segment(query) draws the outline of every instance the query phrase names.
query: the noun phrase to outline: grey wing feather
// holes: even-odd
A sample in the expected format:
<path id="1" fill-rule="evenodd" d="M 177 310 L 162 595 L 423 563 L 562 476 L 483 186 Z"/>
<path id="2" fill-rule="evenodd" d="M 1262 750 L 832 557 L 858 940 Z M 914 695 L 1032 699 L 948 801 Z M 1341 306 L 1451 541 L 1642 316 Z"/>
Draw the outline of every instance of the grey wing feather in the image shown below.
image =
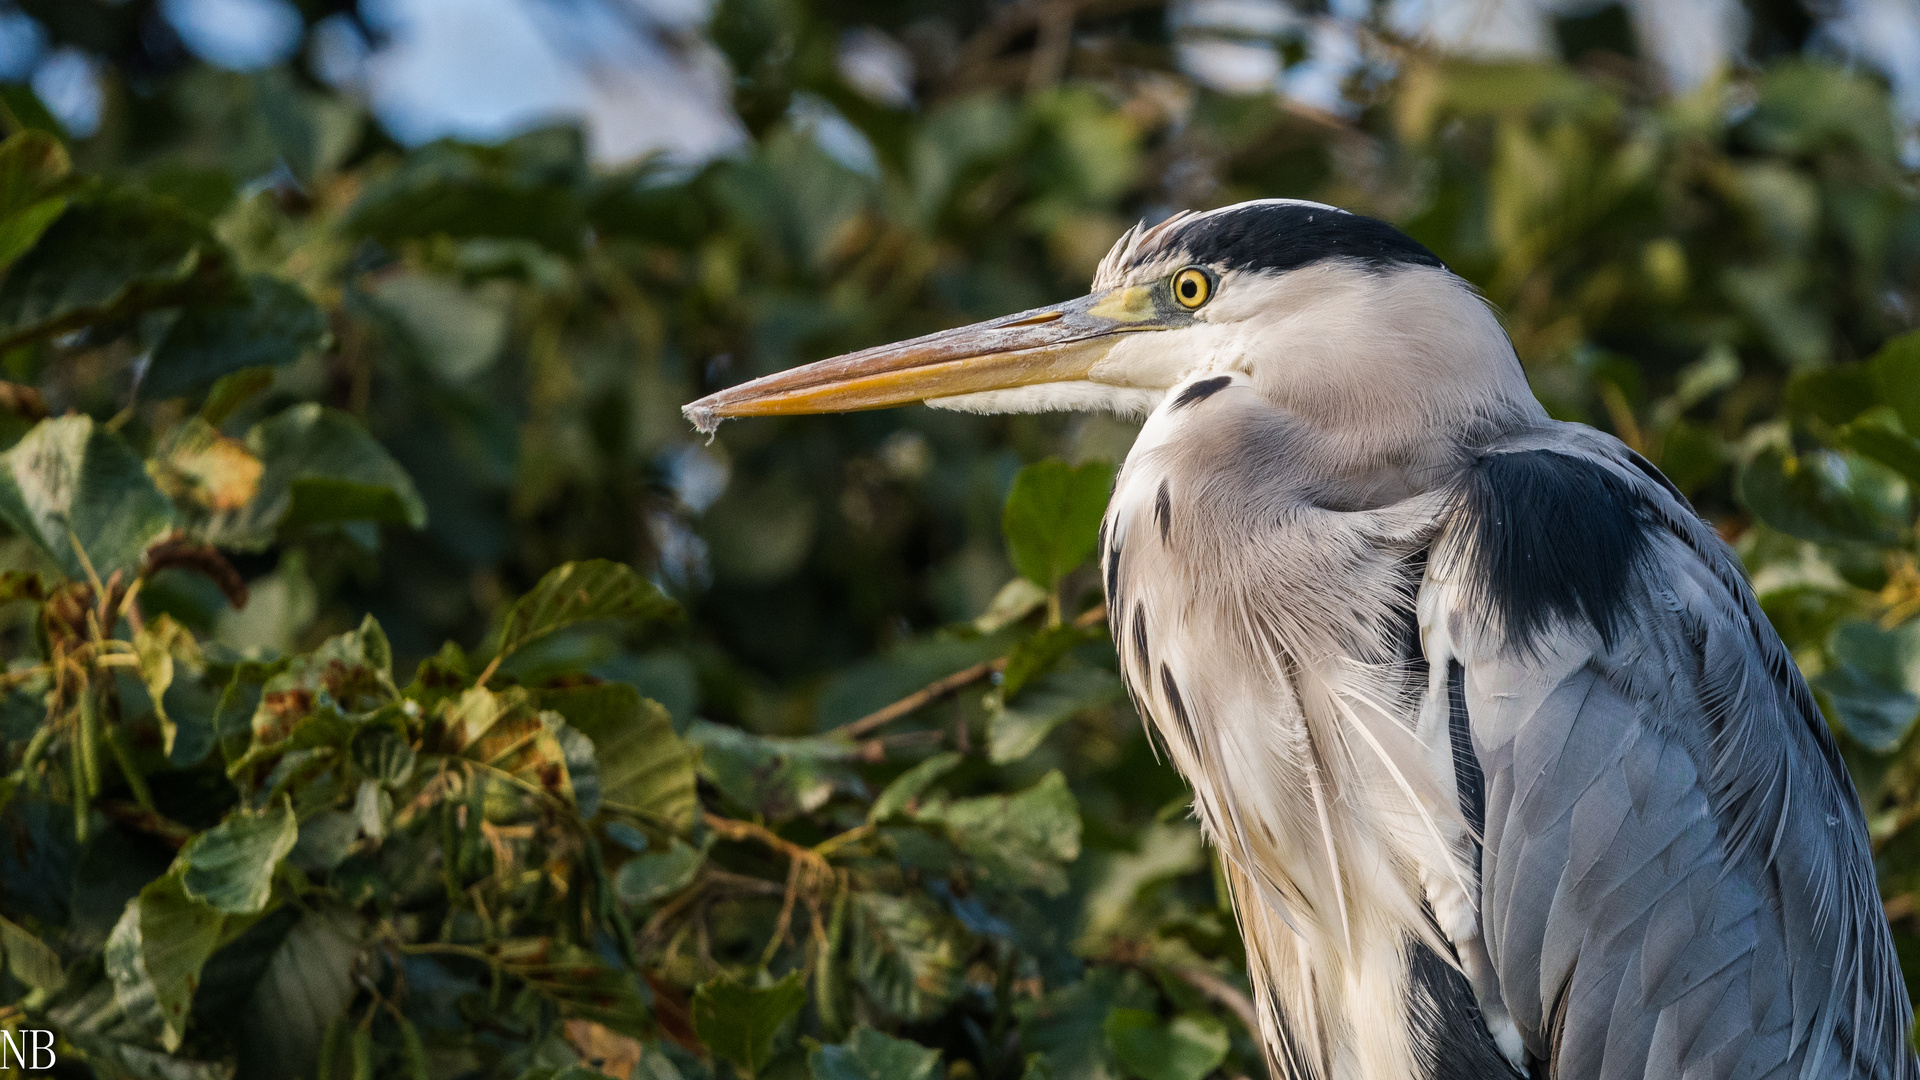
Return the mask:
<path id="1" fill-rule="evenodd" d="M 1912 1016 L 1875 889 L 1863 816 L 1835 748 L 1802 679 L 1756 605 L 1731 553 L 1651 469 L 1615 442 L 1588 430 L 1558 425 L 1537 437 L 1493 452 L 1564 454 L 1632 494 L 1645 535 L 1614 611 L 1558 620 L 1531 641 L 1515 641 L 1487 606 L 1490 552 L 1472 550 L 1470 523 L 1451 523 L 1438 551 L 1451 554 L 1427 587 L 1443 589 L 1451 649 L 1466 673 L 1464 703 L 1484 781 L 1481 925 L 1501 995 L 1531 1054 L 1564 1080 L 1852 1076 L 1906 1080 L 1920 1074 L 1906 1040 Z M 1504 528 L 1580 528 L 1579 521 L 1505 522 Z"/>

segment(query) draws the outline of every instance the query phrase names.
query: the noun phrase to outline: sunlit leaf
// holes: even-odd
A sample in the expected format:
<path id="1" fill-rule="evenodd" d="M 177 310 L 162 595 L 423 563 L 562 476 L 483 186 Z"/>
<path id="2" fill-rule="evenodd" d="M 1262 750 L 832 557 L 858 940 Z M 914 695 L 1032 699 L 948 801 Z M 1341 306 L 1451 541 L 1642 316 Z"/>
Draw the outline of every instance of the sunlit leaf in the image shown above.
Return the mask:
<path id="1" fill-rule="evenodd" d="M 626 684 L 612 683 L 543 692 L 541 705 L 560 713 L 574 729 L 592 740 L 602 804 L 614 810 L 643 815 L 680 831 L 690 826 L 696 812 L 694 755 L 691 747 L 673 731 L 671 719 L 660 705 L 640 696 L 637 690 Z"/>
<path id="2" fill-rule="evenodd" d="M 545 575 L 535 588 L 513 605 L 502 626 L 499 653 L 504 656 L 543 636 L 582 622 L 613 619 L 641 621 L 668 618 L 679 609 L 653 585 L 626 565 L 601 559 L 564 564 Z"/>
<path id="3" fill-rule="evenodd" d="M 763 988 L 754 988 L 722 976 L 700 986 L 693 996 L 692 1013 L 695 1031 L 713 1054 L 733 1064 L 748 1077 L 756 1076 L 773 1057 L 775 1038 L 783 1024 L 801 1010 L 808 998 L 801 973 L 795 972 Z"/>
<path id="4" fill-rule="evenodd" d="M 1047 592 L 1025 577 L 1016 577 L 1007 582 L 996 594 L 986 611 L 973 621 L 974 628 L 983 634 L 992 633 L 1024 618 L 1042 606 L 1047 598 Z"/>
<path id="5" fill-rule="evenodd" d="M 70 159 L 59 140 L 41 131 L 23 131 L 0 143 L 0 267 L 10 263 L 26 252 L 67 208 L 69 197 L 81 182 L 71 175 Z"/>
<path id="6" fill-rule="evenodd" d="M 214 426 L 195 416 L 174 427 L 149 469 L 158 485 L 171 497 L 210 512 L 233 512 L 243 508 L 257 496 L 263 466 L 241 441 L 221 434 Z"/>
<path id="7" fill-rule="evenodd" d="M 0 457 L 0 516 L 20 535 L 33 541 L 72 579 L 86 581 L 86 566 L 74 545 L 76 540 L 96 574 L 103 580 L 117 570 L 135 570 L 145 548 L 173 525 L 173 508 L 149 478 L 142 460 L 119 436 L 82 415 L 45 420 Z"/>
<path id="8" fill-rule="evenodd" d="M 262 813 L 232 812 L 218 824 L 190 840 L 180 853 L 181 885 L 184 894 L 224 914 L 255 914 L 264 909 L 271 895 L 273 877 L 282 859 L 291 851 L 298 838 L 298 827 L 291 807 L 283 803 Z"/>
<path id="9" fill-rule="evenodd" d="M 438 727 L 441 736 L 428 744 L 433 752 L 456 754 L 487 769 L 512 776 L 530 788 L 570 802 L 575 798 L 564 738 L 569 729 L 560 713 L 538 709 L 531 694 L 517 687 L 500 694 L 477 687 L 446 703 Z"/>
<path id="10" fill-rule="evenodd" d="M 137 1023 L 153 1032 L 167 1051 L 178 1050 L 184 1037 L 193 993 L 202 967 L 218 946 L 225 920 L 219 911 L 185 894 L 179 873 L 171 873 L 146 886 L 127 906 L 105 947 L 105 964 L 120 1008 Z"/>
<path id="11" fill-rule="evenodd" d="M 163 749 L 172 756 L 179 727 L 168 714 L 164 704 L 166 693 L 174 682 L 177 664 L 193 669 L 205 666 L 200 649 L 192 633 L 163 613 L 135 633 L 133 642 L 141 676 L 162 729 Z"/>

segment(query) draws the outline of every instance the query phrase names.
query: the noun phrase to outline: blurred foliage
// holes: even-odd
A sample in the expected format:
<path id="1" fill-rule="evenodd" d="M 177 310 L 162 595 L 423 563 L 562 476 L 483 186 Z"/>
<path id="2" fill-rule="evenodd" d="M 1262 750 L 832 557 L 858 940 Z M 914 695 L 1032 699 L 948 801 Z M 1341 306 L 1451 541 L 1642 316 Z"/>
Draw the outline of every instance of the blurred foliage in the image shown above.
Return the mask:
<path id="1" fill-rule="evenodd" d="M 1126 223 L 1172 209 L 1274 194 L 1328 199 L 1402 222 L 1500 305 L 1536 388 L 1555 414 L 1603 425 L 1655 461 L 1740 548 L 1773 619 L 1813 680 L 1866 800 L 1902 953 L 1920 974 L 1920 582 L 1914 512 L 1920 447 L 1920 212 L 1882 85 L 1790 56 L 1671 100 L 1629 58 L 1597 52 L 1574 64 L 1467 64 L 1372 40 L 1390 77 L 1357 85 L 1351 118 L 1208 92 L 1173 74 L 1155 4 L 1092 4 L 1065 40 L 1024 7 L 882 19 L 915 43 L 918 104 L 877 104 L 843 81 L 832 59 L 854 5 L 729 0 L 714 18 L 753 147 L 701 169 L 590 167 L 578 132 L 545 129 L 493 146 L 393 147 L 355 106 L 291 72 L 122 69 L 101 135 L 71 146 L 10 96 L 12 137 L 0 147 L 0 643 L 2 1024 L 57 1028 L 64 1068 L 105 1077 L 1171 1078 L 1260 1074 L 1236 928 L 1182 790 L 1123 700 L 1088 559 L 1105 493 L 1134 429 L 1104 416 L 980 418 L 917 410 L 728 425 L 713 443 L 693 438 L 676 409 L 704 391 L 805 360 L 1073 295 Z"/>

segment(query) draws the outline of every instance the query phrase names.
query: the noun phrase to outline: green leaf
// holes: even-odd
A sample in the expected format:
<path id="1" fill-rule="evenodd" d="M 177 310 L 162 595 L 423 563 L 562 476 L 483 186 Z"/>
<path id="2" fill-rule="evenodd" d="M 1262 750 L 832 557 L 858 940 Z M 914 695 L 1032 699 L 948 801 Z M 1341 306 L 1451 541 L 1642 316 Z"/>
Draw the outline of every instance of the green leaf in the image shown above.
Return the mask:
<path id="1" fill-rule="evenodd" d="M 1738 493 L 1745 506 L 1769 526 L 1796 537 L 1823 543 L 1861 541 L 1884 545 L 1894 543 L 1907 516 L 1906 487 L 1886 468 L 1854 456 L 1821 450 L 1794 457 L 1772 447 L 1762 451 L 1739 472 Z"/>
<path id="2" fill-rule="evenodd" d="M 161 614 L 136 631 L 133 644 L 139 663 L 139 671 L 161 728 L 163 751 L 172 756 L 179 727 L 168 715 L 164 703 L 166 692 L 173 684 L 177 665 L 194 672 L 204 666 L 199 647 L 191 633 L 166 614 Z"/>
<path id="3" fill-rule="evenodd" d="M 294 657 L 265 681 L 259 702 L 251 715 L 250 726 L 253 742 L 244 763 L 283 749 L 303 721 L 316 714 L 339 721 L 344 716 L 366 716 L 392 702 L 390 646 L 377 623 L 368 616 L 359 628 L 327 639 L 310 653 Z M 348 729 L 336 723 L 335 730 L 345 733 Z"/>
<path id="4" fill-rule="evenodd" d="M 933 756 L 909 769 L 889 783 L 874 802 L 868 814 L 868 822 L 873 823 L 881 822 L 906 811 L 930 785 L 964 761 L 964 756 L 955 752 L 945 752 Z"/>
<path id="5" fill-rule="evenodd" d="M 1146 988 L 1138 975 L 1105 965 L 1086 968 L 1083 979 L 1054 988 L 1039 999 L 1023 998 L 1015 1002 L 1022 1048 L 1041 1053 L 1048 1068 L 1039 1074 L 1063 1080 L 1112 1080 L 1103 1027 L 1106 1018 L 1115 1007 L 1151 1008 L 1160 995 Z"/>
<path id="6" fill-rule="evenodd" d="M 1874 753 L 1889 753 L 1897 748 L 1920 715 L 1920 619 L 1889 631 L 1872 622 L 1852 620 L 1837 625 L 1828 639 L 1828 651 L 1834 659 L 1833 667 L 1812 679 L 1814 687 L 1827 697 L 1848 735 Z"/>
<path id="7" fill-rule="evenodd" d="M 1012 705 L 991 710 L 988 717 L 990 760 L 996 764 L 1005 764 L 1025 757 L 1039 747 L 1049 733 L 1060 724 L 1080 712 L 1112 702 L 1124 695 L 1124 686 L 1117 676 L 1101 668 L 1085 667 L 1067 667 L 1050 673 L 1029 689 Z"/>
<path id="8" fill-rule="evenodd" d="M 678 606 L 626 565 L 606 560 L 565 563 L 544 576 L 534 589 L 515 603 L 502 625 L 499 655 L 506 656 L 536 639 L 581 622 L 611 619 L 643 621 L 666 618 L 678 613 Z"/>
<path id="9" fill-rule="evenodd" d="M 182 850 L 177 863 L 182 867 L 181 884 L 185 894 L 226 914 L 255 914 L 264 910 L 270 898 L 274 873 L 298 840 L 298 825 L 291 807 L 283 803 L 260 814 L 236 810 L 212 828 L 193 837 Z"/>
<path id="10" fill-rule="evenodd" d="M 23 131 L 0 143 L 0 267 L 10 264 L 28 250 L 67 208 L 70 195 L 80 184 L 72 175 L 68 154 L 59 140 L 43 132 Z"/>
<path id="11" fill-rule="evenodd" d="M 71 579 L 86 581 L 85 567 L 74 546 L 76 539 L 102 581 L 117 570 L 136 570 L 145 547 L 173 527 L 173 506 L 152 482 L 140 457 L 116 434 L 80 415 L 42 421 L 0 458 L 0 518 L 47 553 Z"/>
<path id="12" fill-rule="evenodd" d="M 344 1012 L 358 990 L 352 971 L 367 927 L 356 914 L 334 907 L 320 907 L 305 911 L 267 957 L 265 967 L 246 1002 L 248 1065 L 281 1076 L 311 1076 L 327 1030 Z"/>
<path id="13" fill-rule="evenodd" d="M 678 891 L 691 882 L 705 859 L 705 848 L 696 848 L 677 837 L 671 837 L 666 851 L 644 853 L 629 859 L 614 876 L 615 889 L 621 900 L 636 906 L 650 903 Z"/>
<path id="14" fill-rule="evenodd" d="M 1841 436 L 1847 449 L 1873 460 L 1901 474 L 1907 482 L 1911 490 L 1920 490 L 1920 439 L 1863 419 L 1845 428 Z"/>
<path id="15" fill-rule="evenodd" d="M 697 721 L 688 728 L 687 739 L 700 750 L 699 772 L 727 797 L 745 809 L 782 821 L 818 809 L 831 798 L 837 785 L 857 789 L 859 780 L 844 765 L 856 759 L 859 750 L 847 741 L 823 737 L 793 738 L 757 736 L 726 725 Z"/>
<path id="16" fill-rule="evenodd" d="M 504 282 L 493 283 L 491 288 L 467 289 L 453 279 L 414 272 L 391 277 L 376 285 L 375 298 L 404 331 L 407 341 L 433 372 L 451 383 L 466 383 L 487 369 L 500 352 L 506 337 L 512 294 Z"/>
<path id="17" fill-rule="evenodd" d="M 1881 402 L 1891 406 L 1899 417 L 1902 425 L 1909 436 L 1920 438 L 1920 331 L 1912 331 L 1897 337 L 1886 343 L 1868 362 Z"/>
<path id="18" fill-rule="evenodd" d="M 1000 681 L 1001 695 L 1007 700 L 1014 700 L 1030 681 L 1047 673 L 1073 648 L 1094 638 L 1094 633 L 1071 625 L 1059 625 L 1041 629 L 1019 643 L 1010 653 Z"/>
<path id="19" fill-rule="evenodd" d="M 716 1056 L 729 1061 L 748 1077 L 755 1077 L 772 1058 L 775 1038 L 781 1027 L 804 1007 L 808 997 L 802 973 L 796 971 L 764 988 L 752 988 L 724 976 L 699 986 L 692 999 L 693 1026 L 700 1039 Z"/>
<path id="20" fill-rule="evenodd" d="M 319 347 L 327 337 L 326 317 L 299 287 L 266 274 L 250 277 L 246 294 L 227 304 L 189 307 L 176 319 L 154 351 L 150 367 L 140 386 L 143 396 L 153 399 L 175 396 L 214 382 L 221 377 L 247 368 L 281 366 L 299 359 L 307 350 Z"/>
<path id="21" fill-rule="evenodd" d="M 625 683 L 611 683 L 544 692 L 540 699 L 542 706 L 562 714 L 569 725 L 592 741 L 603 806 L 650 818 L 678 831 L 691 827 L 697 808 L 694 752 L 691 746 L 675 733 L 666 710 Z"/>
<path id="22" fill-rule="evenodd" d="M 809 1054 L 808 1061 L 813 1080 L 932 1080 L 937 1074 L 940 1052 L 907 1040 L 892 1037 L 863 1026 L 857 1029 L 843 1044 L 818 1047 Z"/>
<path id="23" fill-rule="evenodd" d="M 988 881 L 1008 888 L 1036 888 L 1050 895 L 1065 893 L 1068 884 L 1065 867 L 1080 855 L 1081 822 L 1077 803 L 1060 771 L 1052 770 L 1036 785 L 1018 794 L 934 802 L 914 816 L 920 822 L 944 826 L 958 847 L 977 862 Z"/>
<path id="24" fill-rule="evenodd" d="M 963 964 L 968 951 L 965 930 L 923 892 L 908 892 L 898 896 L 863 891 L 853 894 L 851 906 L 854 917 L 852 959 L 854 978 L 863 992 L 876 1005 L 892 1015 L 911 1020 L 926 1020 L 938 1014 L 962 989 Z"/>
<path id="25" fill-rule="evenodd" d="M 155 1034 L 169 1053 L 178 1050 L 185 1035 L 192 997 L 202 967 L 219 945 L 225 921 L 221 913 L 185 893 L 177 870 L 147 885 L 128 905 L 105 946 L 105 964 L 119 1006 L 135 1023 Z"/>
<path id="26" fill-rule="evenodd" d="M 309 402 L 295 406 L 255 426 L 248 435 L 248 448 L 264 465 L 256 498 L 240 511 L 216 517 L 209 528 L 210 538 L 223 546 L 260 551 L 271 543 L 276 527 L 363 521 L 403 524 L 416 529 L 425 525 L 426 509 L 410 477 L 352 415 Z"/>
<path id="27" fill-rule="evenodd" d="M 271 387 L 275 374 L 268 368 L 251 368 L 233 372 L 218 379 L 209 390 L 202 405 L 200 419 L 212 426 L 221 425 L 241 406 Z"/>
<path id="28" fill-rule="evenodd" d="M 127 190 L 105 190 L 74 203 L 47 228 L 36 245 L 15 263 L 0 286 L 0 349 L 100 321 L 217 293 L 200 272 L 219 257 L 218 245 L 199 222 L 175 205 Z"/>
<path id="29" fill-rule="evenodd" d="M 1016 477 L 1006 503 L 1002 522 L 1011 560 L 1021 575 L 1050 590 L 1062 577 L 1092 556 L 1097 545 L 1097 533 L 1116 474 L 1111 464 L 1096 461 L 1074 467 L 1059 459 L 1047 459 L 1024 468 Z"/>
<path id="30" fill-rule="evenodd" d="M 6 969 L 18 981 L 30 987 L 52 993 L 61 989 L 65 981 L 64 970 L 57 953 L 37 936 L 11 921 L 0 917 L 0 950 L 4 950 Z"/>
<path id="31" fill-rule="evenodd" d="M 1109 1052 L 1129 1075 L 1145 1080 L 1202 1080 L 1224 1061 L 1231 1043 L 1224 1023 L 1210 1016 L 1185 1014 L 1165 1023 L 1147 1010 L 1116 1008 L 1108 1016 L 1104 1026 Z"/>
<path id="32" fill-rule="evenodd" d="M 432 752 L 456 754 L 492 770 L 514 776 L 527 786 L 571 802 L 575 798 L 564 740 L 569 729 L 560 713 L 535 709 L 533 695 L 518 687 L 499 694 L 477 687 L 443 706 L 443 723 L 436 725 L 440 737 L 428 746 Z"/>
<path id="33" fill-rule="evenodd" d="M 442 142 L 425 147 L 408 156 L 402 168 L 368 186 L 347 217 L 346 228 L 386 242 L 442 234 L 454 237 L 514 237 L 532 240 L 561 253 L 577 251 L 583 232 L 584 190 L 589 177 L 585 148 L 578 129 L 550 127 L 485 147 Z"/>
<path id="34" fill-rule="evenodd" d="M 1866 365 L 1844 365 L 1799 372 L 1789 382 L 1784 395 L 1785 403 L 1793 412 L 1820 420 L 1833 427 L 1846 424 L 1877 405 L 1876 389 L 1873 377 Z"/>
<path id="35" fill-rule="evenodd" d="M 985 611 L 972 622 L 973 628 L 981 634 L 990 634 L 1025 618 L 1045 604 L 1049 593 L 1024 577 L 1014 577 L 997 592 Z"/>

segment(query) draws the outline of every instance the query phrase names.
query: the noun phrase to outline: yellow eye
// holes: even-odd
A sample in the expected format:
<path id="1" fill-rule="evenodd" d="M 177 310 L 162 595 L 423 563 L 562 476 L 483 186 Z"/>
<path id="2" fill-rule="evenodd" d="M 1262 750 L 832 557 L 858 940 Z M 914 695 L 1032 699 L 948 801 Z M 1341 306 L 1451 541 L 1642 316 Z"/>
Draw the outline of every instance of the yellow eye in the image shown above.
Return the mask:
<path id="1" fill-rule="evenodd" d="M 1177 272 L 1172 279 L 1172 291 L 1177 302 L 1187 309 L 1196 309 L 1206 303 L 1210 297 L 1213 285 L 1212 281 L 1205 271 L 1195 267 L 1187 267 Z"/>

